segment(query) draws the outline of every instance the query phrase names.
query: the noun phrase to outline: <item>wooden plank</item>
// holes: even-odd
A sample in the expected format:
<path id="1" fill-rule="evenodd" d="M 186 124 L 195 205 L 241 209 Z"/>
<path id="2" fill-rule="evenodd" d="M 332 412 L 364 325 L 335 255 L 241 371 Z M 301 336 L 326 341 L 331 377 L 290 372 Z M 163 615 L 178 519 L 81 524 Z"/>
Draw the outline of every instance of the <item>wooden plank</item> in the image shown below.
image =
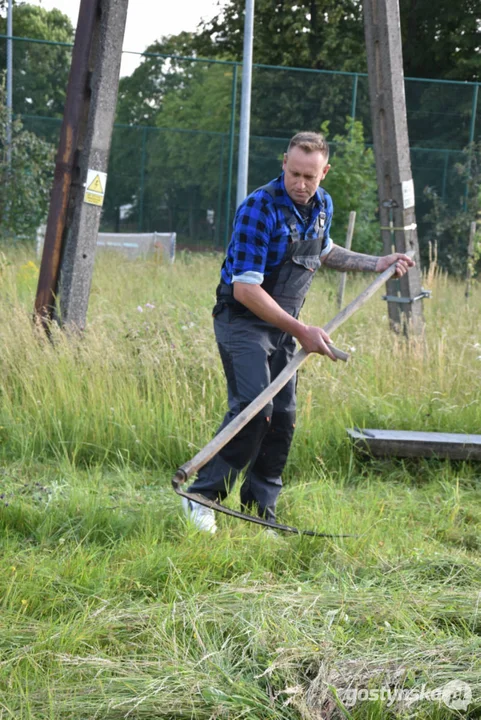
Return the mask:
<path id="1" fill-rule="evenodd" d="M 432 457 L 464 460 L 481 461 L 481 435 L 471 434 L 446 433 L 388 430 L 383 430 L 367 428 L 362 430 L 356 429 L 347 429 L 348 434 L 354 442 L 356 447 L 377 457 Z"/>

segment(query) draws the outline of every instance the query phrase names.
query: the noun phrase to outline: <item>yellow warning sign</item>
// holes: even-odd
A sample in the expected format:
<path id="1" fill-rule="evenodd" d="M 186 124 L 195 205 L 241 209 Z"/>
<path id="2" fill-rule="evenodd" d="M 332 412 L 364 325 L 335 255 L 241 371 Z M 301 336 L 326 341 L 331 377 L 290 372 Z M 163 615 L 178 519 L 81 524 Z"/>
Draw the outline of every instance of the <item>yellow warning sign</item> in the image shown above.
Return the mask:
<path id="1" fill-rule="evenodd" d="M 90 204 L 93 204 L 98 206 L 102 206 L 104 198 L 103 194 L 93 193 L 95 192 L 89 192 L 88 189 L 85 193 L 84 201 Z"/>
<path id="2" fill-rule="evenodd" d="M 102 185 L 99 174 L 97 174 L 89 185 L 88 184 L 87 190 L 90 191 L 103 194 L 104 191 Z"/>
<path id="3" fill-rule="evenodd" d="M 102 208 L 107 180 L 107 173 L 94 169 L 89 168 L 85 185 L 84 202 L 95 205 Z"/>

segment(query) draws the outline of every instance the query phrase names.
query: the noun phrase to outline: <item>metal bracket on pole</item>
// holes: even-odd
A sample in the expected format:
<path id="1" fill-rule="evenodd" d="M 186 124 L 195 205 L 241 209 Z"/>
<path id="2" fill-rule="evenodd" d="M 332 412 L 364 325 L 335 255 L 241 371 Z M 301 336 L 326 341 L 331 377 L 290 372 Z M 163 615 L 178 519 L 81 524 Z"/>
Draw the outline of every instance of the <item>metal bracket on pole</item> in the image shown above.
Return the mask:
<path id="1" fill-rule="evenodd" d="M 404 304 L 409 304 L 425 298 L 432 298 L 432 291 L 428 290 L 422 289 L 420 294 L 413 298 L 397 296 L 390 295 L 386 295 L 382 296 L 382 300 L 389 302 Z"/>

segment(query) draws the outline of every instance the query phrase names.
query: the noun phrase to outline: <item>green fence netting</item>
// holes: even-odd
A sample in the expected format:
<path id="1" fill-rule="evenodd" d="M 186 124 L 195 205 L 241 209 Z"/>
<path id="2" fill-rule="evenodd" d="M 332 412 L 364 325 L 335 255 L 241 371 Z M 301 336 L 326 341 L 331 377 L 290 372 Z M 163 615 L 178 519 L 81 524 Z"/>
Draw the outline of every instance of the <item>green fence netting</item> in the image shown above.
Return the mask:
<path id="1" fill-rule="evenodd" d="M 200 248 L 223 248 L 228 240 L 235 209 L 238 135 L 242 64 L 168 56 L 142 56 L 142 79 L 136 74 L 121 80 L 117 119 L 112 140 L 106 197 L 100 229 L 108 231 L 176 231 L 180 246 Z M 329 122 L 329 139 L 345 132 L 346 117 L 362 121 L 368 146 L 372 141 L 367 75 L 256 65 L 253 70 L 249 186 L 250 191 L 277 175 L 288 138 L 301 129 L 319 130 L 324 122 Z M 463 159 L 463 148 L 478 139 L 481 126 L 478 85 L 474 83 L 405 79 L 409 136 L 420 227 L 429 205 L 423 190 L 431 186 L 445 202 L 458 206 L 465 195 L 466 181 L 455 168 Z M 56 144 L 58 140 L 72 47 L 17 38 L 13 43 L 13 109 L 26 128 Z M 0 63 L 6 64 L 6 37 L 0 38 Z"/>

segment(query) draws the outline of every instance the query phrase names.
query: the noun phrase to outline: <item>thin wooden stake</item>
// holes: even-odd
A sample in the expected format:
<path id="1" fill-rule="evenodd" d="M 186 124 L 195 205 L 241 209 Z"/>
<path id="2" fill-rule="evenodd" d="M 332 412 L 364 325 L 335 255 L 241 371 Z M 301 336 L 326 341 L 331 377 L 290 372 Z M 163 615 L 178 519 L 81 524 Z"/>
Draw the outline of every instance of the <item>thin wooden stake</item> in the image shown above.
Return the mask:
<path id="1" fill-rule="evenodd" d="M 474 243 L 476 232 L 476 222 L 472 222 L 470 225 L 470 229 L 468 249 L 467 263 L 466 278 L 466 286 L 465 295 L 466 301 L 469 297 L 471 288 L 471 283 L 473 270 L 474 250 Z"/>
<path id="2" fill-rule="evenodd" d="M 350 250 L 352 242 L 353 235 L 356 217 L 356 211 L 351 211 L 349 215 L 349 219 L 347 232 L 345 246 L 345 250 Z M 340 280 L 338 294 L 338 308 L 340 311 L 343 305 L 344 296 L 347 274 L 345 271 L 340 274 Z"/>

